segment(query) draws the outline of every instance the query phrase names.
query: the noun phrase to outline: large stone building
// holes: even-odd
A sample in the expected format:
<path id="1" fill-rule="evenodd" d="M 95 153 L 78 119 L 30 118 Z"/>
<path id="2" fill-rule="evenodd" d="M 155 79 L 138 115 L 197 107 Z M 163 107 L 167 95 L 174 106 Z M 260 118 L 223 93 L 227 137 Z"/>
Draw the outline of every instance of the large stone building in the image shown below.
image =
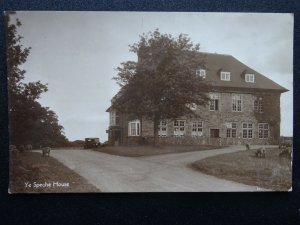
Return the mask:
<path id="1" fill-rule="evenodd" d="M 241 144 L 278 144 L 280 137 L 280 94 L 289 91 L 236 59 L 230 55 L 226 55 L 205 53 L 205 67 L 199 69 L 194 73 L 212 84 L 211 91 L 207 93 L 211 99 L 208 106 L 190 106 L 198 116 L 184 116 L 175 120 L 165 120 L 160 122 L 159 131 L 159 140 L 161 144 L 216 144 L 220 145 Z M 109 143 L 116 145 L 130 145 L 135 144 L 150 143 L 153 138 L 153 122 L 145 119 L 129 119 L 127 115 L 117 111 L 110 107 L 107 111 L 110 115 L 110 125 L 107 131 Z"/>

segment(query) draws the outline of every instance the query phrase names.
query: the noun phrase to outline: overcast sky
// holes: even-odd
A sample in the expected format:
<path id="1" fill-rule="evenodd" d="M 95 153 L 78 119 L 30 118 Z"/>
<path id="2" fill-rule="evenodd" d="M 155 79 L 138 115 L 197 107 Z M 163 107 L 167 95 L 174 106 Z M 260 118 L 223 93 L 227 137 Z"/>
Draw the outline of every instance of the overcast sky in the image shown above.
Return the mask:
<path id="1" fill-rule="evenodd" d="M 66 135 L 71 141 L 88 137 L 100 137 L 101 142 L 107 140 L 106 128 L 108 128 L 109 116 L 105 111 L 110 105 L 110 100 L 118 91 L 119 87 L 112 78 L 116 73 L 115 69 L 121 62 L 129 60 L 136 60 L 136 56 L 129 52 L 129 45 L 138 41 L 140 34 L 159 28 L 161 33 L 169 33 L 176 36 L 182 33 L 188 34 L 194 43 L 200 43 L 201 51 L 214 53 L 229 54 L 291 91 L 281 95 L 281 135 L 291 136 L 293 124 L 293 66 L 293 14 L 285 14 L 193 13 L 112 12 L 18 12 L 17 16 L 23 24 L 19 29 L 19 33 L 24 37 L 23 45 L 33 47 L 27 61 L 23 66 L 27 70 L 26 81 L 41 81 L 48 84 L 49 91 L 41 96 L 40 102 L 44 106 L 48 106 L 57 113 L 60 124 L 64 126 Z"/>

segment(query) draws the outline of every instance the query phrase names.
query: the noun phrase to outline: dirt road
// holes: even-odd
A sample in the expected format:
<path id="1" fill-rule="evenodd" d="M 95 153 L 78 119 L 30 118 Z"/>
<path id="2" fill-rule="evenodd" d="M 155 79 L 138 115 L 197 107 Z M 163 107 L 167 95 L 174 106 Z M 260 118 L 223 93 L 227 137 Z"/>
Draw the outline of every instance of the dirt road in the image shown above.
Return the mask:
<path id="1" fill-rule="evenodd" d="M 87 150 L 55 150 L 51 152 L 51 155 L 79 174 L 84 177 L 92 184 L 104 192 L 205 192 L 250 191 L 264 191 L 259 188 L 238 183 L 221 179 L 203 174 L 197 171 L 190 169 L 187 165 L 194 161 L 218 154 L 228 153 L 244 149 L 244 146 L 235 146 L 228 148 L 196 152 L 181 153 L 141 157 L 128 157 L 118 156 Z"/>

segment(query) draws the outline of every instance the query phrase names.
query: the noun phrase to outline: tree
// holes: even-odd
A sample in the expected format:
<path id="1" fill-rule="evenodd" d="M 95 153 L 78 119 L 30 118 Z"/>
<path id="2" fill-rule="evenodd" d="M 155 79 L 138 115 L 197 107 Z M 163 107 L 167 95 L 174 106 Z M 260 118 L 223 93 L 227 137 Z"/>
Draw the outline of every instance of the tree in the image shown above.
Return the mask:
<path id="1" fill-rule="evenodd" d="M 137 54 L 138 58 L 138 62 L 128 61 L 123 63 L 117 68 L 118 74 L 114 78 L 121 87 L 121 90 L 113 100 L 112 107 L 139 118 L 147 118 L 153 121 L 154 127 L 154 144 L 157 143 L 159 120 L 168 119 L 174 119 L 187 114 L 196 116 L 190 107 L 192 104 L 201 105 L 206 105 L 209 99 L 206 93 L 210 85 L 204 81 L 202 77 L 196 76 L 196 70 L 205 67 L 203 58 L 199 52 L 199 44 L 194 45 L 187 35 L 181 34 L 175 38 L 168 34 L 162 34 L 157 30 L 147 34 L 143 34 L 138 42 L 130 46 L 130 51 Z"/>
<path id="2" fill-rule="evenodd" d="M 30 52 L 30 48 L 24 48 L 21 43 L 22 37 L 17 32 L 17 28 L 22 25 L 19 19 L 16 19 L 15 23 L 11 23 L 11 19 L 15 12 L 8 12 L 5 14 L 6 32 L 7 56 L 8 85 L 9 109 L 10 142 L 15 145 L 34 143 L 36 146 L 43 145 L 57 145 L 66 144 L 67 140 L 63 133 L 63 127 L 58 124 L 58 120 L 56 114 L 48 108 L 42 107 L 38 100 L 42 94 L 48 90 L 47 86 L 39 81 L 26 83 L 24 81 L 26 71 L 21 69 L 20 66 L 25 63 Z"/>

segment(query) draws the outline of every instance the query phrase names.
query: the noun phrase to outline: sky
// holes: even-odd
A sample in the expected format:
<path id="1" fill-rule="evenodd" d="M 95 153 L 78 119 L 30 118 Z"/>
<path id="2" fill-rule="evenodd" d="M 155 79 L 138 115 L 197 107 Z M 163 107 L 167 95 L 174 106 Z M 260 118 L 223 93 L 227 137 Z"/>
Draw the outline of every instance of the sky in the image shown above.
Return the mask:
<path id="1" fill-rule="evenodd" d="M 138 59 L 135 55 L 129 51 L 129 46 L 137 42 L 141 34 L 158 29 L 162 33 L 167 33 L 177 37 L 180 33 L 187 34 L 195 44 L 200 43 L 200 51 L 206 52 L 232 55 L 240 61 L 284 87 L 290 90 L 281 95 L 281 135 L 292 136 L 293 132 L 293 15 L 287 14 L 227 13 L 204 13 L 194 12 L 180 13 L 158 12 L 46 12 L 19 11 L 16 15 L 22 22 L 22 26 L 18 29 L 18 33 L 23 36 L 22 44 L 26 47 L 33 47 L 26 62 L 22 66 L 26 71 L 26 81 L 41 81 L 48 84 L 49 91 L 43 94 L 39 100 L 41 104 L 55 111 L 58 116 L 59 122 L 65 129 L 65 135 L 70 141 L 83 139 L 87 137 L 99 137 L 101 142 L 106 141 L 107 137 L 106 131 L 109 125 L 109 116 L 106 110 L 110 105 L 110 101 L 120 88 L 112 78 L 117 74 L 116 69 L 122 62 Z"/>

